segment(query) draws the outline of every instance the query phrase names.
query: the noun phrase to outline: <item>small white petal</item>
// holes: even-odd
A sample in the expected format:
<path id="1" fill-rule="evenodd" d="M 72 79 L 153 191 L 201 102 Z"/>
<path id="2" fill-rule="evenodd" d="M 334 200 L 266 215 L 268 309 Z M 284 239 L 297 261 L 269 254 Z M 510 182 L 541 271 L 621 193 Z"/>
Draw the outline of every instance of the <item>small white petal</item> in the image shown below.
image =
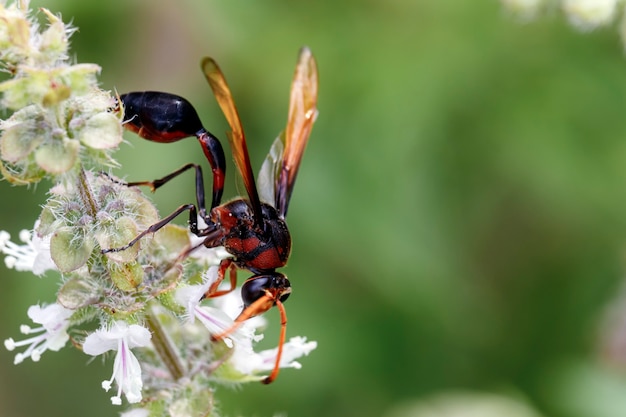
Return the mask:
<path id="1" fill-rule="evenodd" d="M 52 334 L 48 337 L 46 346 L 47 350 L 55 351 L 59 351 L 60 349 L 64 347 L 69 338 L 68 332 L 64 331 L 59 331 Z"/>
<path id="2" fill-rule="evenodd" d="M 150 413 L 149 410 L 141 408 L 138 408 L 127 411 L 126 411 L 120 414 L 120 417 L 148 417 Z"/>
<path id="3" fill-rule="evenodd" d="M 67 309 L 60 305 L 55 303 L 42 308 L 40 305 L 34 305 L 29 308 L 27 314 L 33 322 L 43 325 L 48 330 L 54 330 L 54 328 L 58 326 L 58 323 L 68 319 L 73 314 L 72 310 Z"/>
<path id="4" fill-rule="evenodd" d="M 124 392 L 129 403 L 135 403 L 140 401 L 142 397 L 141 392 L 142 387 L 141 370 L 139 362 L 129 348 L 123 348 L 116 358 L 120 358 L 120 362 L 117 366 L 125 369 L 119 369 L 116 373 L 116 381 L 120 388 L 120 390 Z"/>
<path id="5" fill-rule="evenodd" d="M 47 251 L 38 252 L 34 259 L 32 267 L 32 271 L 35 275 L 40 276 L 44 274 L 48 270 L 57 270 L 57 267 L 52 258 L 50 254 L 49 248 Z"/>
<path id="6" fill-rule="evenodd" d="M 208 288 L 208 285 L 205 290 L 203 285 L 194 285 L 190 286 L 185 286 L 178 289 L 175 294 L 175 298 L 176 302 L 185 307 L 186 311 L 186 315 L 189 321 L 193 323 L 194 316 L 193 311 L 197 305 L 198 306 L 200 302 L 202 297 Z"/>
<path id="7" fill-rule="evenodd" d="M 136 403 L 140 402 L 142 398 L 141 394 L 134 393 L 128 392 L 130 393 L 126 393 L 126 397 L 129 403 Z"/>
<path id="8" fill-rule="evenodd" d="M 151 340 L 151 335 L 150 331 L 146 328 L 139 325 L 134 324 L 129 327 L 128 332 L 128 340 L 129 348 L 140 347 L 144 347 L 149 345 Z"/>
<path id="9" fill-rule="evenodd" d="M 202 275 L 202 281 L 204 286 L 208 289 L 209 286 L 213 284 L 218 280 L 219 272 L 219 265 L 213 265 L 205 271 Z"/>
<path id="10" fill-rule="evenodd" d="M 207 306 L 199 306 L 195 308 L 194 313 L 195 317 L 208 329 L 211 334 L 218 334 L 230 328 L 235 322 L 225 313 L 223 311 L 213 307 Z"/>
<path id="11" fill-rule="evenodd" d="M 100 331 L 96 329 L 96 331 L 88 335 L 83 344 L 83 352 L 89 355 L 93 356 L 97 356 L 102 354 L 117 347 L 115 342 L 101 337 Z"/>
<path id="12" fill-rule="evenodd" d="M 126 333 L 128 326 L 125 322 L 117 322 L 109 329 L 101 328 L 88 335 L 83 345 L 83 352 L 89 355 L 97 356 L 111 350 L 117 350 L 118 346 L 118 342 Z"/>
<path id="13" fill-rule="evenodd" d="M 243 301 L 241 295 L 241 288 L 239 287 L 234 290 L 220 297 L 214 298 L 214 303 L 215 307 L 223 311 L 230 317 L 234 319 L 240 314 L 243 309 Z"/>

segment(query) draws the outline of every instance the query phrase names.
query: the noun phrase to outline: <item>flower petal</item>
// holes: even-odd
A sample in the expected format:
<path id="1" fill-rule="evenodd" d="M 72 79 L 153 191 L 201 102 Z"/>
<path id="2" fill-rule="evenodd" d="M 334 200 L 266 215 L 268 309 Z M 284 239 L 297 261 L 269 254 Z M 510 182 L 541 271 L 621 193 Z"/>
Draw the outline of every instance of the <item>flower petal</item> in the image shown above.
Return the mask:
<path id="1" fill-rule="evenodd" d="M 96 331 L 88 335 L 83 344 L 83 352 L 89 355 L 96 356 L 100 355 L 108 351 L 117 349 L 117 340 L 109 338 L 105 331 L 101 330 L 96 330 Z"/>
<path id="2" fill-rule="evenodd" d="M 144 347 L 150 344 L 151 339 L 151 335 L 150 331 L 146 328 L 139 325 L 134 324 L 129 326 L 127 336 L 129 348 L 138 347 Z"/>

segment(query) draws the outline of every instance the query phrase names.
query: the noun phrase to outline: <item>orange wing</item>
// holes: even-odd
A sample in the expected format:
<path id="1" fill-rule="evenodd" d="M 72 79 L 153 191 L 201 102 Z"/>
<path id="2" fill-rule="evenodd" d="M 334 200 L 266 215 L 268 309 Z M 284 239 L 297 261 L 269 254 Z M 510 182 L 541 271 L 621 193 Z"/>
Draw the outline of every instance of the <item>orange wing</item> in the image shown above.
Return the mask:
<path id="1" fill-rule="evenodd" d="M 232 130 L 228 135 L 229 140 L 236 165 L 241 174 L 255 217 L 255 221 L 258 225 L 262 225 L 262 213 L 259 196 L 258 195 L 242 125 L 230 90 L 223 74 L 216 62 L 212 58 L 206 57 L 201 61 L 201 67 L 206 78 Z"/>
<path id="2" fill-rule="evenodd" d="M 303 47 L 300 51 L 291 88 L 287 126 L 284 135 L 285 144 L 282 159 L 282 166 L 276 182 L 276 208 L 282 217 L 286 216 L 289 202 L 300 164 L 301 159 L 317 115 L 318 79 L 317 64 L 309 48 Z"/>

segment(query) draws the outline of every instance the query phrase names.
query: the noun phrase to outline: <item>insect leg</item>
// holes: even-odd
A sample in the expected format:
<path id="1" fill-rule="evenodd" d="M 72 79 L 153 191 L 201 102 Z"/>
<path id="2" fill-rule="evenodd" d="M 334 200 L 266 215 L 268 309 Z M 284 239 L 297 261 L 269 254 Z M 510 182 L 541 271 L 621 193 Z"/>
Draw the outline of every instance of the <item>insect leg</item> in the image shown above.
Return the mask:
<path id="1" fill-rule="evenodd" d="M 264 384 L 268 384 L 274 381 L 278 375 L 280 368 L 280 363 L 282 356 L 286 335 L 286 326 L 287 322 L 286 311 L 283 304 L 280 300 L 276 300 L 276 304 L 275 304 L 279 311 L 281 320 L 281 326 L 278 345 L 277 348 L 277 354 L 274 367 L 270 375 L 261 381 Z"/>
<path id="2" fill-rule="evenodd" d="M 226 167 L 225 155 L 221 144 L 218 139 L 209 132 L 203 129 L 196 134 L 196 136 L 206 157 L 212 167 L 213 179 L 212 200 L 211 209 L 219 205 L 220 204 L 223 191 Z"/>
<path id="3" fill-rule="evenodd" d="M 232 260 L 228 258 L 221 261 L 220 266 L 218 272 L 218 278 L 205 293 L 204 298 L 212 298 L 224 295 L 228 293 L 233 291 L 236 287 L 237 277 L 237 268 L 234 264 Z M 220 285 L 224 278 L 226 271 L 230 268 L 229 276 L 230 282 L 230 288 L 225 290 L 217 291 L 218 286 Z"/>
<path id="4" fill-rule="evenodd" d="M 127 183 L 128 186 L 148 186 L 153 192 L 174 178 L 192 168 L 196 169 L 195 170 L 196 197 L 198 210 L 202 218 L 208 223 L 206 205 L 205 200 L 204 183 L 202 169 L 200 165 L 192 163 L 188 163 L 177 170 L 166 176 L 152 181 L 139 181 Z M 194 232 L 194 234 L 198 234 Z M 223 178 L 222 183 L 223 185 Z"/>
<path id="5" fill-rule="evenodd" d="M 280 363 L 282 356 L 284 344 L 286 336 L 286 330 L 287 320 L 286 311 L 282 302 L 271 295 L 267 293 L 261 297 L 244 309 L 229 328 L 218 334 L 210 336 L 213 341 L 218 341 L 227 337 L 240 327 L 242 323 L 258 314 L 267 310 L 267 303 L 274 303 L 278 309 L 280 314 L 281 324 L 277 354 L 274 367 L 270 375 L 263 379 L 261 383 L 268 384 L 274 381 L 278 375 L 280 368 Z"/>
<path id="6" fill-rule="evenodd" d="M 188 210 L 190 212 L 189 219 L 189 227 L 191 232 L 197 235 L 200 234 L 197 225 L 197 210 L 194 204 L 189 204 L 181 206 L 172 213 L 163 219 L 149 227 L 138 235 L 126 245 L 118 248 L 101 249 L 101 253 L 119 252 L 127 249 L 131 247 L 135 244 L 142 238 L 148 234 L 156 232 L 166 225 L 183 212 Z"/>

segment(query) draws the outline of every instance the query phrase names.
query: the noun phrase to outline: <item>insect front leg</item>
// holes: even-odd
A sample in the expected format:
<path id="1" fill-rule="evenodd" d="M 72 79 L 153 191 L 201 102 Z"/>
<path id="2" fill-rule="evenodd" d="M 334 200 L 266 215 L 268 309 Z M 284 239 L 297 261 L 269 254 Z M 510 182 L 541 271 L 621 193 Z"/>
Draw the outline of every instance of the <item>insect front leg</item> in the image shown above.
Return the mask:
<path id="1" fill-rule="evenodd" d="M 231 292 L 236 288 L 237 276 L 237 268 L 232 259 L 228 258 L 222 260 L 219 265 L 218 274 L 216 281 L 212 284 L 202 298 L 213 298 L 224 295 Z M 229 269 L 230 288 L 225 290 L 218 291 L 218 287 L 222 282 L 224 278 L 226 273 Z"/>
<path id="2" fill-rule="evenodd" d="M 138 235 L 127 244 L 121 247 L 115 248 L 101 249 L 101 253 L 105 254 L 106 253 L 118 252 L 129 249 L 145 236 L 148 234 L 156 232 L 162 228 L 183 212 L 188 210 L 190 212 L 189 225 L 190 231 L 196 235 L 200 234 L 197 224 L 197 210 L 195 205 L 191 204 L 181 206 L 172 213 L 163 219 L 149 227 Z"/>

